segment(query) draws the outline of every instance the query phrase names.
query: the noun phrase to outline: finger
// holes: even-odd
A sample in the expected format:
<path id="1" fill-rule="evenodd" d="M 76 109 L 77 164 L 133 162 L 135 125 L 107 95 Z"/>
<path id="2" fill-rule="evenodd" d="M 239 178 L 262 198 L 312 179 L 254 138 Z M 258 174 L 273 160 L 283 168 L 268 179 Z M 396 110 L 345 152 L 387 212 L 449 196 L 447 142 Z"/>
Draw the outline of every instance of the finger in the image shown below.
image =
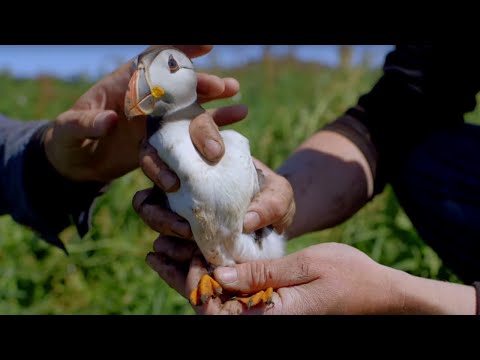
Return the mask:
<path id="1" fill-rule="evenodd" d="M 207 113 L 202 114 L 190 122 L 190 135 L 195 146 L 206 159 L 211 162 L 214 163 L 218 162 L 224 155 L 224 143 L 217 125 L 224 126 L 239 121 L 245 118 L 248 113 L 248 108 L 243 105 L 234 105 L 232 106 L 224 107 L 207 111 Z"/>
<path id="2" fill-rule="evenodd" d="M 252 307 L 249 310 L 245 305 L 241 315 L 318 315 L 323 309 L 318 305 L 319 301 L 315 297 L 322 297 L 318 293 L 318 284 L 313 282 L 311 283 L 302 284 L 298 286 L 286 287 L 281 288 L 272 294 L 272 298 L 273 306 L 269 305 L 263 305 Z"/>
<path id="3" fill-rule="evenodd" d="M 206 73 L 197 73 L 197 89 L 198 99 L 201 103 L 202 98 L 211 99 L 215 98 L 222 95 L 225 91 L 226 84 L 224 80 L 219 77 L 218 76 Z"/>
<path id="4" fill-rule="evenodd" d="M 230 301 L 224 304 L 223 308 L 218 312 L 213 314 L 228 315 L 240 314 L 243 315 L 318 315 L 326 313 L 328 301 L 328 296 L 324 295 L 329 289 L 319 288 L 317 281 L 312 282 L 290 287 L 284 287 L 279 289 L 273 293 L 272 298 L 273 306 L 269 305 L 258 305 L 249 309 L 244 305 L 237 301 Z M 240 311 L 237 305 L 243 305 Z"/>
<path id="5" fill-rule="evenodd" d="M 149 253 L 146 257 L 146 262 L 167 284 L 178 292 L 185 297 L 185 287 L 188 267 L 176 263 L 171 260 L 163 254 L 153 253 Z"/>
<path id="6" fill-rule="evenodd" d="M 229 98 L 235 96 L 240 90 L 240 84 L 237 79 L 229 77 L 222 79 L 224 83 L 224 87 L 225 87 L 223 92 L 220 96 L 220 98 Z"/>
<path id="7" fill-rule="evenodd" d="M 279 233 L 283 233 L 286 228 L 291 224 L 295 210 L 295 206 L 293 190 L 289 182 L 284 177 L 277 174 L 271 170 L 266 166 L 257 160 L 255 160 L 255 166 L 262 171 L 264 178 L 263 188 L 256 195 L 252 201 L 247 211 L 244 221 L 244 232 L 252 232 L 272 224 Z"/>
<path id="8" fill-rule="evenodd" d="M 188 57 L 193 58 L 199 57 L 204 55 L 208 53 L 213 49 L 213 45 L 173 45 L 185 53 Z"/>
<path id="9" fill-rule="evenodd" d="M 119 119 L 117 113 L 114 111 L 92 110 L 69 110 L 58 117 L 56 124 L 57 129 L 64 140 L 71 139 L 78 140 L 80 141 L 86 139 L 96 139 L 104 137 L 112 131 L 118 123 Z"/>
<path id="10" fill-rule="evenodd" d="M 146 201 L 152 190 L 143 190 L 135 194 L 132 202 L 135 210 L 146 224 L 146 225 L 163 235 L 169 235 L 184 238 L 189 238 L 193 237 L 190 226 L 186 220 L 173 212 L 158 205 L 150 204 Z"/>
<path id="11" fill-rule="evenodd" d="M 207 161 L 214 163 L 218 162 L 222 157 L 224 153 L 224 144 L 218 128 L 213 119 L 208 113 L 203 113 L 191 121 L 189 128 L 192 141 L 200 153 L 205 157 Z"/>
<path id="12" fill-rule="evenodd" d="M 198 249 L 196 243 L 190 240 L 186 240 L 181 238 L 177 238 L 165 236 L 160 236 L 153 244 L 154 251 L 157 253 L 161 253 L 168 257 L 174 261 L 180 263 L 184 262 L 191 261 L 195 253 Z"/>
<path id="13" fill-rule="evenodd" d="M 229 290 L 247 293 L 254 293 L 271 287 L 275 289 L 303 284 L 314 280 L 319 277 L 316 272 L 314 258 L 309 253 L 308 249 L 278 259 L 252 262 L 235 265 L 234 267 L 220 267 L 215 270 L 214 274 L 216 279 L 224 288 Z"/>
<path id="14" fill-rule="evenodd" d="M 204 260 L 199 251 L 197 251 L 194 255 L 191 262 L 188 274 L 186 280 L 185 290 L 188 297 L 192 291 L 197 287 L 202 276 L 207 273 L 206 264 Z"/>
<path id="15" fill-rule="evenodd" d="M 234 299 L 226 302 L 220 307 L 216 304 L 209 305 L 204 311 L 206 315 L 290 315 L 299 313 L 299 305 L 305 302 L 301 295 L 301 291 L 298 291 L 298 287 L 289 288 L 282 288 L 273 293 L 272 298 L 273 306 L 264 304 L 265 305 L 259 305 L 249 308 L 244 304 Z M 310 296 L 315 293 L 312 292 L 306 295 Z M 308 286 L 311 284 L 300 285 L 303 286 Z"/>
<path id="16" fill-rule="evenodd" d="M 171 46 L 175 47 L 186 54 L 188 57 L 193 58 L 199 57 L 208 53 L 213 49 L 213 45 L 152 45 L 143 51 L 145 52 L 158 48 L 162 48 L 166 46 Z"/>
<path id="17" fill-rule="evenodd" d="M 248 114 L 248 107 L 239 103 L 238 105 L 234 105 L 222 107 L 214 109 L 209 109 L 207 112 L 214 120 L 217 125 L 221 127 L 222 126 L 230 125 L 239 121 L 245 119 Z"/>
<path id="18" fill-rule="evenodd" d="M 169 168 L 160 158 L 155 148 L 150 145 L 147 141 L 143 141 L 140 153 L 140 166 L 147 177 L 164 191 L 167 192 L 176 192 L 180 187 L 180 181 L 176 174 L 172 171 Z"/>
<path id="19" fill-rule="evenodd" d="M 217 76 L 209 74 L 203 73 L 198 73 L 197 76 L 198 81 L 197 86 L 198 101 L 202 104 L 210 101 L 228 98 L 235 96 L 239 92 L 240 88 L 240 84 L 236 79 L 232 78 L 221 78 Z"/>

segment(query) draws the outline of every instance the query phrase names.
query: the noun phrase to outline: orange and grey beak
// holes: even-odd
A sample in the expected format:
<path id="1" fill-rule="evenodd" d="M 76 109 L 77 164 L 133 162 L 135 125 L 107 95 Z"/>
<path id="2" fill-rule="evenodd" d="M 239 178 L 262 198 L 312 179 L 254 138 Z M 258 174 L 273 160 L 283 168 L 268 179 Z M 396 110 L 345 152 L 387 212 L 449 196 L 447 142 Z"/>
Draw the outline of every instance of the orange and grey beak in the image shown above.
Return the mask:
<path id="1" fill-rule="evenodd" d="M 144 67 L 140 66 L 134 73 L 129 83 L 128 89 L 126 93 L 125 102 L 125 113 L 128 118 L 131 119 L 138 116 L 147 115 L 152 113 L 158 100 L 165 95 L 164 89 L 158 86 L 152 87 L 147 75 Z"/>

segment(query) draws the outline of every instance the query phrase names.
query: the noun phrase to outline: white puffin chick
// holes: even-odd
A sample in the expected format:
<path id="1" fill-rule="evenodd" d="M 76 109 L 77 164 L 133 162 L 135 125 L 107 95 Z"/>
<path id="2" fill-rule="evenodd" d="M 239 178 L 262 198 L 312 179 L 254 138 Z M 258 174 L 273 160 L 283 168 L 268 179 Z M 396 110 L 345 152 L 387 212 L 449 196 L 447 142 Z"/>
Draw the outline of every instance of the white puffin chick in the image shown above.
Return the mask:
<path id="1" fill-rule="evenodd" d="M 125 105 L 127 117 L 131 118 L 140 115 L 150 115 L 149 121 L 155 120 L 157 124 L 154 134 L 148 134 L 150 143 L 157 151 L 159 156 L 179 177 L 181 185 L 178 191 L 167 194 L 168 202 L 171 209 L 188 221 L 192 229 L 193 237 L 206 260 L 212 266 L 228 266 L 253 260 L 279 258 L 284 255 L 285 245 L 285 237 L 269 227 L 253 233 L 242 233 L 244 217 L 253 197 L 260 191 L 261 179 L 252 159 L 248 139 L 234 130 L 225 130 L 220 132 L 225 145 L 225 153 L 222 159 L 215 165 L 208 163 L 197 150 L 191 140 L 189 133 L 190 121 L 205 111 L 197 102 L 197 77 L 191 61 L 183 52 L 170 46 L 141 53 L 136 61 L 136 70 L 130 82 Z M 218 283 L 209 277 L 211 287 L 213 292 L 199 284 L 198 296 L 203 304 L 210 297 L 221 293 Z M 272 289 L 269 289 L 268 296 L 264 297 L 263 302 L 270 302 Z M 192 294 L 191 301 L 195 304 L 197 294 Z"/>

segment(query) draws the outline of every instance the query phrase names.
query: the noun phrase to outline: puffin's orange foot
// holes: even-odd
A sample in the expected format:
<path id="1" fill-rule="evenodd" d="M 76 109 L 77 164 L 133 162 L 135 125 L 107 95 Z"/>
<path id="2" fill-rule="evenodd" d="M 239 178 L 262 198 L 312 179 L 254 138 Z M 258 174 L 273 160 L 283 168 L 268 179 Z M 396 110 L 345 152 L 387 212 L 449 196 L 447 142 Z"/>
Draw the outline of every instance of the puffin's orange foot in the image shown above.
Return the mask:
<path id="1" fill-rule="evenodd" d="M 201 279 L 198 286 L 191 292 L 190 297 L 190 302 L 194 307 L 201 304 L 205 304 L 210 298 L 214 298 L 222 294 L 222 288 L 219 283 L 212 278 L 212 277 L 207 274 L 204 274 Z"/>
<path id="2" fill-rule="evenodd" d="M 239 301 L 246 305 L 249 310 L 252 307 L 262 303 L 266 305 L 270 305 L 273 304 L 273 288 L 268 288 L 267 290 L 263 291 L 263 290 L 249 297 L 243 298 L 237 298 L 235 299 Z"/>

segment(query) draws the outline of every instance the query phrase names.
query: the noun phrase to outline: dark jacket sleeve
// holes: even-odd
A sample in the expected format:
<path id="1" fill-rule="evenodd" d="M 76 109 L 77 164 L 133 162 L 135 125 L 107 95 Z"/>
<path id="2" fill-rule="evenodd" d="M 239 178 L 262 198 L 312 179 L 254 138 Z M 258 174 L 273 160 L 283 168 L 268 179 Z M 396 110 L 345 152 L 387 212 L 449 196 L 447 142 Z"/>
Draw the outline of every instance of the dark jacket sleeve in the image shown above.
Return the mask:
<path id="1" fill-rule="evenodd" d="M 91 225 L 91 213 L 95 199 L 105 191 L 105 184 L 92 182 L 78 183 L 69 180 L 61 176 L 50 164 L 46 157 L 43 144 L 43 136 L 51 122 L 45 121 L 16 121 L 0 116 L 0 214 L 10 214 L 15 221 L 30 228 L 38 233 L 44 240 L 65 250 L 64 246 L 58 237 L 59 233 L 71 224 L 75 224 L 80 236 L 84 236 L 88 231 Z"/>
<path id="2" fill-rule="evenodd" d="M 383 68 L 383 75 L 370 91 L 359 99 L 357 106 L 348 110 L 345 114 L 360 120 L 368 129 L 370 139 L 375 146 L 378 153 L 375 187 L 375 193 L 380 193 L 398 166 L 398 162 L 406 158 L 410 150 L 432 132 L 464 123 L 464 114 L 471 111 L 476 107 L 476 95 L 480 88 L 479 64 L 477 55 L 469 49 L 451 46 L 411 45 L 396 46 L 387 56 Z"/>

